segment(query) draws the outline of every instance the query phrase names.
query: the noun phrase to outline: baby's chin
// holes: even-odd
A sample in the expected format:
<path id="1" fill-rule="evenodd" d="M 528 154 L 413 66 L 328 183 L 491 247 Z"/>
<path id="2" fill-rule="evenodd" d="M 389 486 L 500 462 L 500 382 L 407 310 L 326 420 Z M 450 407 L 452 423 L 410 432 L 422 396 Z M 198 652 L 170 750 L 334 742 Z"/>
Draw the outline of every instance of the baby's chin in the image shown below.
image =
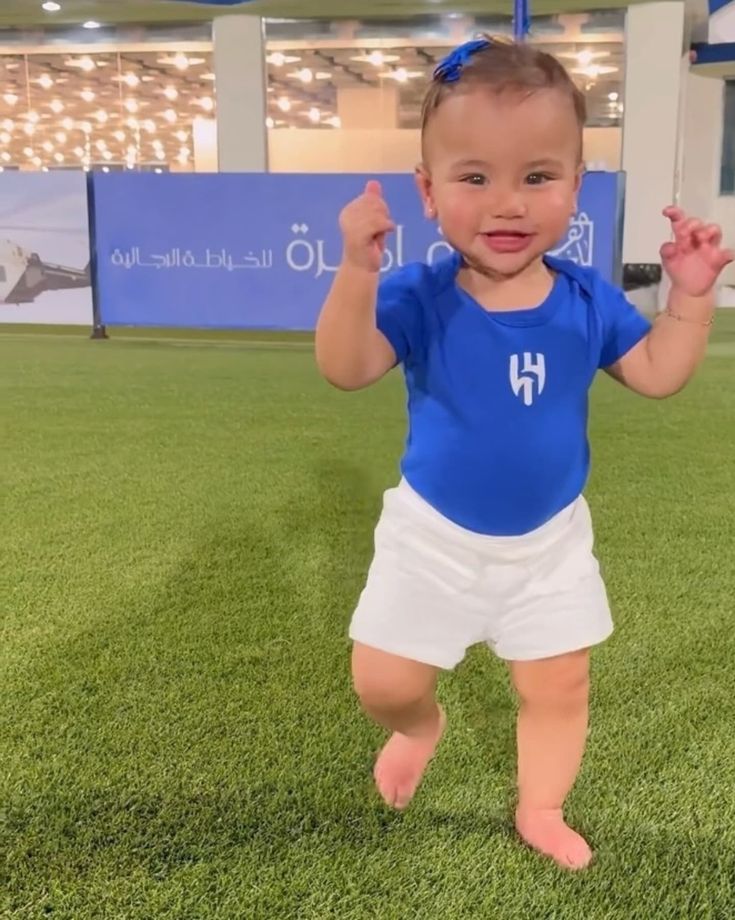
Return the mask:
<path id="1" fill-rule="evenodd" d="M 538 268 L 541 264 L 546 251 L 547 250 L 535 247 L 513 252 L 490 252 L 476 249 L 470 252 L 463 252 L 462 254 L 465 265 L 469 268 L 489 278 L 497 280 L 515 278 L 532 269 Z"/>

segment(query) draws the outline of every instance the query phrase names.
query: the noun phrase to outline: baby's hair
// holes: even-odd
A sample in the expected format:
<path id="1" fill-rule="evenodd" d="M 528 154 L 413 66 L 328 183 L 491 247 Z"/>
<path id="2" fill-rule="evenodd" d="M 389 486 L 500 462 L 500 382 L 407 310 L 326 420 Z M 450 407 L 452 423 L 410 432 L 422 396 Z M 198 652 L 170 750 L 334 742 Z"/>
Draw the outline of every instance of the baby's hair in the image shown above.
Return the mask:
<path id="1" fill-rule="evenodd" d="M 421 124 L 422 138 L 432 117 L 443 101 L 453 95 L 477 87 L 486 87 L 495 92 L 514 91 L 526 96 L 542 89 L 555 89 L 567 96 L 572 105 L 581 132 L 586 122 L 586 99 L 564 67 L 554 56 L 525 43 L 515 43 L 505 38 L 485 36 L 485 39 L 462 46 L 446 58 L 437 68 L 423 102 Z"/>

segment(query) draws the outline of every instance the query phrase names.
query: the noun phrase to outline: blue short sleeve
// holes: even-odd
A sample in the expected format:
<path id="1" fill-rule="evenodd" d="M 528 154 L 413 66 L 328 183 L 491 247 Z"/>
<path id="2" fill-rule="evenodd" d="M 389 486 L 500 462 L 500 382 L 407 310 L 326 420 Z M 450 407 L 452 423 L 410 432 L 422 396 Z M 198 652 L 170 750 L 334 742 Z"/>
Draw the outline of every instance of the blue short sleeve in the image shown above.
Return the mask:
<path id="1" fill-rule="evenodd" d="M 635 306 L 627 299 L 623 291 L 600 279 L 595 291 L 595 302 L 602 320 L 602 338 L 599 368 L 608 367 L 620 359 L 649 333 L 652 323 L 637 310 Z"/>
<path id="2" fill-rule="evenodd" d="M 379 287 L 376 318 L 377 328 L 386 337 L 396 353 L 398 363 L 404 363 L 415 358 L 421 351 L 422 327 L 421 301 L 419 296 L 421 283 L 420 265 L 409 265 L 390 275 Z"/>

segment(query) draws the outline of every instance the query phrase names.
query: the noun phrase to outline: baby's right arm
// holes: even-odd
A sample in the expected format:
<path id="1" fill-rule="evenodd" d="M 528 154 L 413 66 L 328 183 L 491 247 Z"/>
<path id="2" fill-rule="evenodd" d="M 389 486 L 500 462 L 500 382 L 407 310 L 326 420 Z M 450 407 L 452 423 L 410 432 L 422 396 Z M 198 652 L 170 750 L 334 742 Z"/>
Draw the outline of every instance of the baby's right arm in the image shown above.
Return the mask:
<path id="1" fill-rule="evenodd" d="M 362 195 L 346 206 L 339 219 L 344 241 L 344 255 L 329 294 L 322 308 L 317 324 L 315 342 L 317 364 L 322 375 L 332 384 L 340 389 L 354 390 L 366 387 L 377 381 L 395 365 L 397 360 L 394 349 L 376 326 L 376 301 L 386 234 L 395 230 L 379 182 L 370 181 Z"/>

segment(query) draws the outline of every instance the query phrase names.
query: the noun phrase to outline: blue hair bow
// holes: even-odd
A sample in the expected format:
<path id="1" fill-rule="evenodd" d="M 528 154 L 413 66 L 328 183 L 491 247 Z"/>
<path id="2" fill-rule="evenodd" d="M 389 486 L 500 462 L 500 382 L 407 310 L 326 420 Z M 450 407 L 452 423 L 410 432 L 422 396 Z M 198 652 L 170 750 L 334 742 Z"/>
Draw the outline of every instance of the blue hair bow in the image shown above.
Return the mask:
<path id="1" fill-rule="evenodd" d="M 460 79 L 462 68 L 474 54 L 489 47 L 491 43 L 486 39 L 477 39 L 465 43 L 456 48 L 439 63 L 435 69 L 433 75 L 434 79 L 443 82 L 455 82 Z"/>

